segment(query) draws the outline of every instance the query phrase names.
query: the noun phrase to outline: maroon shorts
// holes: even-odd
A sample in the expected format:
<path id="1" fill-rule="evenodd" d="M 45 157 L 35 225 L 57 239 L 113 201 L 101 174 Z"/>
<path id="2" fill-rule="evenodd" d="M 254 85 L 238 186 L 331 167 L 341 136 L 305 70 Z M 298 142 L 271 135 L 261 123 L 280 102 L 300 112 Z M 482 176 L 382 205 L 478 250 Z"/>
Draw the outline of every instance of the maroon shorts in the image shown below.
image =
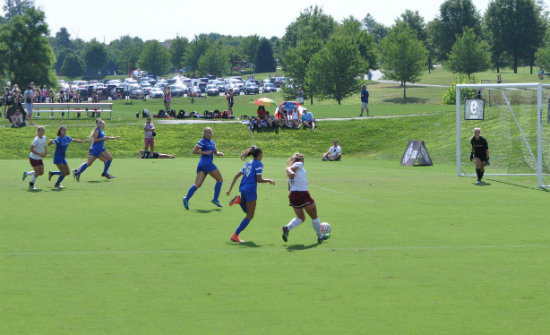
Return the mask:
<path id="1" fill-rule="evenodd" d="M 301 208 L 311 204 L 315 203 L 313 199 L 311 197 L 308 191 L 291 191 L 289 195 L 289 206 L 291 206 L 295 208 Z"/>
<path id="2" fill-rule="evenodd" d="M 40 159 L 39 160 L 33 159 L 29 157 L 30 162 L 31 166 L 35 167 L 36 166 L 43 166 L 43 161 L 44 160 Z"/>

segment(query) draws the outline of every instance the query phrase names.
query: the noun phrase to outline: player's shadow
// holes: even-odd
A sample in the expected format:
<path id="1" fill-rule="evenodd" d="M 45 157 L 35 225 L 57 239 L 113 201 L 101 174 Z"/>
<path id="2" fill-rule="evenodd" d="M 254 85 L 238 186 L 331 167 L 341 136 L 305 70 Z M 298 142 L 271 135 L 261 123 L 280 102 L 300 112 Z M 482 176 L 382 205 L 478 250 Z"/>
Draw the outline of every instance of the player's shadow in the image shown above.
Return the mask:
<path id="1" fill-rule="evenodd" d="M 206 213 L 218 212 L 222 210 L 218 208 L 218 209 L 205 210 L 203 209 L 195 210 L 199 213 L 208 214 Z"/>
<path id="2" fill-rule="evenodd" d="M 483 182 L 480 184 L 476 184 L 474 185 L 480 187 L 487 186 L 491 186 L 491 183 Z"/>
<path id="3" fill-rule="evenodd" d="M 301 250 L 305 250 L 314 248 L 320 245 L 320 243 L 313 243 L 315 244 L 308 245 L 302 244 L 298 244 L 290 245 L 286 247 L 289 252 Z"/>
<path id="4" fill-rule="evenodd" d="M 238 246 L 253 247 L 255 248 L 260 247 L 261 247 L 261 245 L 257 245 L 255 242 L 251 241 L 246 241 L 244 242 L 238 243 L 232 242 L 227 244 Z"/>
<path id="5" fill-rule="evenodd" d="M 27 192 L 31 193 L 35 193 L 42 192 L 42 189 L 38 189 L 30 190 L 32 189 L 27 189 Z"/>

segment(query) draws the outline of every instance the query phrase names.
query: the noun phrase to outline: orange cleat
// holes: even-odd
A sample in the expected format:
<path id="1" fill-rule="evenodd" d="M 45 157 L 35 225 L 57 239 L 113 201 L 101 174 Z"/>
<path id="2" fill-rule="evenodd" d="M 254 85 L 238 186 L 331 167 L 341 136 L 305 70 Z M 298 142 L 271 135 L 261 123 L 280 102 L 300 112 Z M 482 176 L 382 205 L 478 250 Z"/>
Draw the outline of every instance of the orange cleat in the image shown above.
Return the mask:
<path id="1" fill-rule="evenodd" d="M 240 204 L 241 202 L 241 198 L 239 194 L 237 195 L 229 202 L 229 206 L 234 206 L 232 205 Z"/>
<path id="2" fill-rule="evenodd" d="M 246 242 L 242 240 L 239 237 L 235 232 L 231 237 L 230 239 L 235 242 L 239 243 Z"/>

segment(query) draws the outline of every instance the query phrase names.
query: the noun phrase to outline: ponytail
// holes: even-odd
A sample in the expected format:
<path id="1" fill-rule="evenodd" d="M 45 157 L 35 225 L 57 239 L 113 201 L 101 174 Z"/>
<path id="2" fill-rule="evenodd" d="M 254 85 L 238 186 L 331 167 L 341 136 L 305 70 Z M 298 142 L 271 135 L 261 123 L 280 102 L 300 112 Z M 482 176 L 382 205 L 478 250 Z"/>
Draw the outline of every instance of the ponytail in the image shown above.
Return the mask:
<path id="1" fill-rule="evenodd" d="M 257 158 L 258 156 L 262 154 L 262 149 L 254 145 L 254 146 L 251 147 L 245 150 L 245 151 L 241 153 L 240 157 L 244 160 L 244 158 L 252 155 L 254 157 L 252 158 Z"/>

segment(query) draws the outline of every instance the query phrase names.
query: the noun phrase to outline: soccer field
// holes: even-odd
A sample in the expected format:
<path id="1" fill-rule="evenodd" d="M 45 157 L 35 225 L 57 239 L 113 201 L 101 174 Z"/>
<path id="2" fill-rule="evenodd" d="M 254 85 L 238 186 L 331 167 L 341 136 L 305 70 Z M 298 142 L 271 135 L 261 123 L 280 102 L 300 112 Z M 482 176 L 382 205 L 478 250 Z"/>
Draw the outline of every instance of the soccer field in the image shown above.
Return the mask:
<path id="1" fill-rule="evenodd" d="M 99 334 L 103 335 L 196 334 L 458 334 L 548 334 L 550 323 L 550 259 L 549 192 L 536 188 L 536 177 L 484 177 L 485 185 L 477 186 L 474 178 L 456 177 L 456 166 L 402 167 L 396 162 L 347 158 L 340 162 L 323 162 L 318 158 L 305 157 L 311 196 L 316 200 L 320 220 L 332 224 L 332 238 L 318 245 L 309 219 L 291 232 L 288 243 L 282 242 L 281 227 L 292 219 L 294 212 L 288 205 L 285 159 L 264 157 L 264 177 L 274 179 L 277 185 L 259 184 L 256 216 L 240 236 L 247 243 L 235 244 L 229 238 L 245 215 L 238 206 L 226 206 L 231 197 L 225 195 L 233 178 L 245 162 L 235 158 L 214 159 L 224 178 L 221 200 L 223 209 L 211 204 L 215 180 L 209 176 L 184 210 L 181 199 L 195 180 L 196 159 L 153 160 L 115 159 L 110 171 L 118 177 L 110 181 L 100 177 L 103 168 L 98 161 L 83 174 L 80 183 L 69 177 L 63 183 L 65 190 L 53 189 L 54 181 L 47 182 L 47 171 L 55 168 L 48 157 L 45 161 L 46 175 L 37 179 L 35 192 L 27 190 L 28 182 L 21 181 L 21 172 L 30 168 L 27 160 L 0 160 L 1 219 L 0 230 L 0 334 Z M 74 168 L 84 161 L 70 158 L 69 166 Z"/>

